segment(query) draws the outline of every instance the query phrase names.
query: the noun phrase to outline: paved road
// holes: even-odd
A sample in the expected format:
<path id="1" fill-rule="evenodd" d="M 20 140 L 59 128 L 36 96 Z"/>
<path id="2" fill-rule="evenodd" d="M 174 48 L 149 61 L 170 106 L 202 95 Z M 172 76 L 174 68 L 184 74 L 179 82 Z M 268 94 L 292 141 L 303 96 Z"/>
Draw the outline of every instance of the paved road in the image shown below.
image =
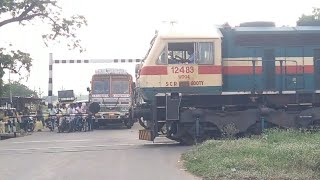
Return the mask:
<path id="1" fill-rule="evenodd" d="M 142 180 L 146 179 L 159 180 L 189 180 L 196 179 L 183 170 L 179 161 L 180 154 L 190 147 L 181 146 L 167 139 L 158 139 L 155 144 L 138 140 L 138 125 L 130 129 L 116 129 L 98 130 L 91 132 L 84 132 L 66 133 L 38 132 L 24 137 L 0 141 L 0 180 L 17 180 L 21 179 L 40 180 L 103 180 Z"/>

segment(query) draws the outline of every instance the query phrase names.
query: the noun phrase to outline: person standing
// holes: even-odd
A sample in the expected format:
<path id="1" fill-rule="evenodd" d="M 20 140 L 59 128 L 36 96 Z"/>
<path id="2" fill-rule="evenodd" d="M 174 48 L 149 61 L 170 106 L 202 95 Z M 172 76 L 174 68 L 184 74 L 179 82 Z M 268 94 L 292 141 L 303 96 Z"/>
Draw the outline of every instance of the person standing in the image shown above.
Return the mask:
<path id="1" fill-rule="evenodd" d="M 9 134 L 10 133 L 13 131 L 13 122 L 12 124 L 13 120 L 12 122 L 13 115 L 13 111 L 12 113 L 11 109 L 9 109 L 6 111 L 6 115 L 4 115 L 8 117 L 7 125 Z"/>
<path id="2" fill-rule="evenodd" d="M 75 116 L 76 112 L 75 109 L 74 104 L 69 104 L 68 111 L 67 109 L 68 113 L 68 116 L 69 114 L 70 120 L 71 130 L 74 131 L 75 129 Z"/>
<path id="3" fill-rule="evenodd" d="M 39 106 L 39 109 L 37 111 L 37 120 L 42 122 L 42 126 L 45 127 L 44 117 L 43 116 L 42 110 Z"/>
<path id="4" fill-rule="evenodd" d="M 52 131 L 53 131 L 55 127 L 54 127 L 56 115 L 57 115 L 57 111 L 56 110 L 53 106 L 53 105 L 50 104 L 49 107 L 48 112 L 49 110 L 49 122 L 51 123 L 52 127 Z"/>
<path id="5" fill-rule="evenodd" d="M 88 121 L 88 131 L 93 131 L 93 124 L 94 118 L 94 114 L 89 111 L 88 112 L 88 119 L 87 117 Z"/>
<path id="6" fill-rule="evenodd" d="M 22 112 L 21 121 L 21 123 L 20 124 L 22 129 L 26 132 L 28 132 L 28 128 L 29 120 L 30 116 L 29 118 L 30 112 L 28 107 L 25 107 Z"/>
<path id="7" fill-rule="evenodd" d="M 93 131 L 94 127 L 95 113 L 91 112 L 89 106 L 87 106 L 88 120 L 88 127 L 89 131 Z"/>
<path id="8" fill-rule="evenodd" d="M 83 120 L 82 122 L 82 112 L 81 107 L 82 103 L 75 104 L 76 108 L 75 107 L 76 115 L 76 124 L 77 130 L 81 131 L 83 129 L 82 124 Z"/>

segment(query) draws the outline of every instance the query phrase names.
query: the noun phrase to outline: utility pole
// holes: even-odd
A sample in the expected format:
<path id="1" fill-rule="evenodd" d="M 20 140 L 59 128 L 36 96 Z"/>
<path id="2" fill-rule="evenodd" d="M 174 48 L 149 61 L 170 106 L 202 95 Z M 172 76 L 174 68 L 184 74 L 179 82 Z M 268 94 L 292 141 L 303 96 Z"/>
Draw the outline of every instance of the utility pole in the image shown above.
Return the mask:
<path id="1" fill-rule="evenodd" d="M 12 108 L 12 97 L 11 84 L 11 70 L 9 70 L 9 92 L 10 104 Z"/>
<path id="2" fill-rule="evenodd" d="M 38 91 L 39 97 L 40 98 L 41 98 L 43 93 L 41 90 L 40 86 L 39 89 L 39 93 Z"/>

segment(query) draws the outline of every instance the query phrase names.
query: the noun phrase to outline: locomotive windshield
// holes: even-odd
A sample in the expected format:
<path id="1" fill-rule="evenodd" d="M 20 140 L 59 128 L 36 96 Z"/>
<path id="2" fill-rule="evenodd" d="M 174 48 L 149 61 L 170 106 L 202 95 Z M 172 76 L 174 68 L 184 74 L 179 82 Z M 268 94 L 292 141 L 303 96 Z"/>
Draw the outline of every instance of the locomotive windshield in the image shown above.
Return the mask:
<path id="1" fill-rule="evenodd" d="M 167 62 L 170 64 L 213 64 L 214 60 L 214 44 L 211 42 L 189 42 L 187 43 L 168 43 L 168 47 L 163 51 L 159 58 L 159 63 L 164 64 Z M 168 57 L 167 59 L 165 58 Z"/>
<path id="2" fill-rule="evenodd" d="M 95 80 L 94 82 L 93 80 L 93 94 L 109 94 L 110 90 L 110 84 L 109 80 L 98 80 L 100 81 Z"/>
<path id="3" fill-rule="evenodd" d="M 195 49 L 195 43 L 169 43 L 168 46 L 168 60 L 169 64 L 188 63 L 195 63 L 194 51 Z"/>
<path id="4" fill-rule="evenodd" d="M 127 81 L 113 81 L 112 84 L 112 94 L 129 94 L 129 82 Z"/>

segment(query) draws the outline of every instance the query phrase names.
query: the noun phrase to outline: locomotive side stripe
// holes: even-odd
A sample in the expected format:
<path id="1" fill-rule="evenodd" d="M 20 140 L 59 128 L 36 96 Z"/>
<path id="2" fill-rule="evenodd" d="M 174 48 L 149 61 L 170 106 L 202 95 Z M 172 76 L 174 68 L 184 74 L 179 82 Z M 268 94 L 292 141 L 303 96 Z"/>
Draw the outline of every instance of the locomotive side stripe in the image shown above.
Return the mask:
<path id="1" fill-rule="evenodd" d="M 234 75 L 238 75 L 242 74 L 245 75 L 249 75 L 253 74 L 253 67 L 251 66 L 224 66 L 223 69 L 223 74 Z M 257 74 L 261 74 L 262 72 L 262 67 L 255 67 L 255 73 Z"/>
<path id="2" fill-rule="evenodd" d="M 253 67 L 251 66 L 224 66 L 223 69 L 223 74 L 232 75 L 249 75 L 253 74 Z M 297 66 L 299 67 L 293 66 L 283 66 L 282 72 L 284 73 L 282 74 L 300 74 L 304 73 L 306 74 L 310 74 L 314 73 L 314 69 L 313 65 L 306 65 L 304 66 Z M 255 66 L 255 74 L 262 74 L 262 72 L 263 68 L 261 66 L 257 66 L 256 68 Z M 276 74 L 281 74 L 281 70 L 279 66 L 277 66 L 276 69 Z"/>
<path id="3" fill-rule="evenodd" d="M 198 66 L 198 74 L 216 74 L 237 75 L 248 75 L 253 74 L 253 67 L 251 66 L 223 66 L 223 67 L 215 65 L 209 66 L 211 65 L 202 65 Z M 300 66 L 296 67 L 295 65 L 286 65 L 288 66 L 283 66 L 283 70 L 282 68 L 283 73 L 290 74 L 297 74 L 295 73 L 301 74 L 303 73 L 310 74 L 314 73 L 314 69 L 313 65 L 308 65 Z M 143 66 L 140 72 L 140 75 L 168 75 L 168 67 L 166 66 Z M 262 70 L 263 70 L 262 66 L 256 66 L 255 69 L 255 73 L 258 74 L 262 74 Z M 281 73 L 280 66 L 275 66 L 276 71 L 276 75 Z"/>
<path id="4" fill-rule="evenodd" d="M 166 66 L 145 66 L 141 68 L 140 75 L 168 75 L 168 67 Z M 202 65 L 198 66 L 198 74 L 221 74 L 221 66 L 213 66 L 207 65 L 205 66 Z"/>
<path id="5" fill-rule="evenodd" d="M 222 72 L 221 66 L 200 66 L 202 65 L 198 66 L 198 74 L 221 74 Z"/>
<path id="6" fill-rule="evenodd" d="M 246 57 L 240 57 L 236 58 L 234 57 L 232 58 L 223 58 L 223 59 L 222 63 L 227 66 L 252 66 L 252 60 L 257 60 L 256 62 L 256 66 L 261 66 L 262 64 L 262 58 L 260 57 L 254 57 L 250 58 Z M 301 57 L 276 57 L 274 58 L 278 61 L 275 62 L 278 67 L 280 64 L 279 60 L 285 60 L 287 61 L 283 64 L 290 65 L 297 65 L 295 64 L 302 65 L 313 65 L 314 63 L 314 59 L 313 55 L 312 57 L 304 56 L 306 57 L 299 56 Z"/>
<path id="7" fill-rule="evenodd" d="M 141 68 L 140 75 L 166 75 L 168 74 L 167 67 L 168 66 L 145 66 Z"/>
<path id="8" fill-rule="evenodd" d="M 299 67 L 293 66 L 284 66 L 282 71 L 284 72 L 282 73 L 292 74 L 301 73 L 299 74 L 304 73 L 310 74 L 314 73 L 314 69 L 313 65 L 307 65 L 303 66 L 297 66 Z M 276 72 L 277 74 L 281 74 L 280 68 L 278 65 L 276 68 Z"/>

